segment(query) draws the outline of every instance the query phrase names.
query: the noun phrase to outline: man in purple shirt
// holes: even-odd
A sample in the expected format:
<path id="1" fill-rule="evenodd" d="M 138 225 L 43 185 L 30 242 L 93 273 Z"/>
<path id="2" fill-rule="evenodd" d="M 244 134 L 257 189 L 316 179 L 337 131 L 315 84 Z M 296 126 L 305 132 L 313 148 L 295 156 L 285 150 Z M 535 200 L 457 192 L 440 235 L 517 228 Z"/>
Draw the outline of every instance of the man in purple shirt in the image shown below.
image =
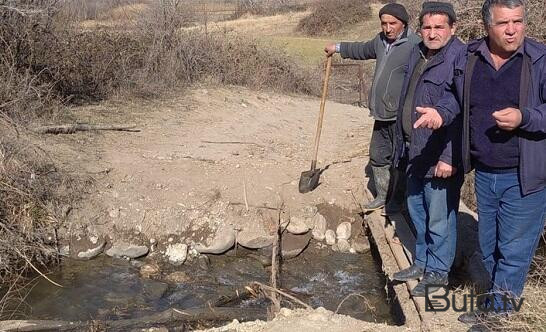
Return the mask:
<path id="1" fill-rule="evenodd" d="M 483 262 L 491 277 L 490 296 L 481 304 L 481 310 L 460 316 L 460 320 L 469 323 L 475 323 L 482 319 L 495 320 L 492 311 L 507 313 L 514 311 L 517 298 L 521 296 L 529 268 L 540 237 L 543 232 L 546 210 L 546 45 L 525 37 L 526 20 L 524 0 L 486 0 L 481 11 L 488 36 L 469 44 L 467 53 L 456 69 L 464 73 L 454 86 L 452 97 L 441 100 L 435 108 L 425 107 L 416 109 L 422 116 L 413 126 L 436 129 L 450 123 L 460 111 L 457 100 L 463 103 L 463 166 L 467 172 L 473 167 L 476 171 L 476 188 L 479 224 L 479 238 Z M 476 325 L 476 331 L 484 326 Z"/>

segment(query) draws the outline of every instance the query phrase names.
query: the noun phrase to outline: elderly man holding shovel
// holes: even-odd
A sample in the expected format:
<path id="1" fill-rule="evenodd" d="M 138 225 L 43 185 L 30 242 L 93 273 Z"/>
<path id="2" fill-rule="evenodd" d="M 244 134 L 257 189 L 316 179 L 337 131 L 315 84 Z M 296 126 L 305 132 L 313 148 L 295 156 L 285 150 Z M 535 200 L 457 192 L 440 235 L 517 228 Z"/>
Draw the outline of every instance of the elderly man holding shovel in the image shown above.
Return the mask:
<path id="1" fill-rule="evenodd" d="M 391 167 L 394 148 L 395 125 L 404 75 L 411 50 L 421 39 L 411 31 L 408 26 L 409 15 L 402 5 L 394 3 L 390 3 L 381 8 L 379 15 L 382 31 L 372 40 L 365 42 L 351 42 L 331 43 L 326 45 L 325 51 L 329 57 L 337 52 L 344 58 L 360 60 L 376 59 L 375 72 L 369 95 L 368 105 L 371 115 L 375 119 L 370 146 L 370 162 L 377 195 L 375 199 L 364 206 L 365 211 L 371 211 L 382 208 L 386 205 L 388 191 L 392 185 Z M 391 200 L 393 204 L 386 207 L 387 212 L 396 212 L 404 198 L 404 190 L 392 190 L 399 195 Z"/>

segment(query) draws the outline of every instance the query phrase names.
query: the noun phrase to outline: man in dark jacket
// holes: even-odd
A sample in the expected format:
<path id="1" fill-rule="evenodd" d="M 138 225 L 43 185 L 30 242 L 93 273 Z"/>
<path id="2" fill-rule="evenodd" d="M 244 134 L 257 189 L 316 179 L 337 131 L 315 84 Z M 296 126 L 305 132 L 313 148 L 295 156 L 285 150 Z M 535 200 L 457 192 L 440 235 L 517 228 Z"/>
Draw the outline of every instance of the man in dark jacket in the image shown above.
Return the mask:
<path id="1" fill-rule="evenodd" d="M 449 89 L 453 79 L 455 62 L 466 50 L 466 46 L 454 36 L 456 28 L 456 15 L 451 3 L 435 2 L 425 2 L 420 13 L 420 28 L 423 41 L 412 50 L 406 75 L 404 81 L 397 121 L 395 166 L 407 165 L 408 209 L 416 231 L 416 240 L 415 261 L 410 267 L 394 274 L 392 278 L 402 281 L 423 278 L 411 292 L 413 296 L 424 296 L 426 287 L 431 292 L 448 283 L 448 275 L 455 255 L 456 235 L 456 224 L 460 193 L 463 177 L 460 169 L 460 121 L 456 121 L 449 126 L 435 131 L 425 128 L 414 129 L 413 125 L 417 119 L 416 106 L 435 105 Z"/>
<path id="2" fill-rule="evenodd" d="M 373 82 L 370 90 L 368 106 L 375 121 L 370 146 L 370 162 L 377 194 L 373 201 L 364 206 L 365 210 L 372 211 L 384 207 L 387 198 L 387 194 L 391 180 L 391 167 L 393 154 L 395 123 L 402 84 L 408 58 L 411 50 L 420 40 L 407 26 L 409 17 L 405 9 L 401 4 L 390 3 L 381 8 L 379 13 L 382 31 L 372 40 L 365 42 L 346 42 L 326 44 L 325 51 L 329 57 L 336 52 L 340 53 L 342 57 L 360 60 L 376 59 L 376 64 Z"/>
<path id="3" fill-rule="evenodd" d="M 546 46 L 525 37 L 526 20 L 524 0 L 486 0 L 482 9 L 482 16 L 488 36 L 469 44 L 467 53 L 457 68 L 464 71 L 464 79 L 460 78 L 451 97 L 443 100 L 434 108 L 427 107 L 419 109 L 422 114 L 415 126 L 435 129 L 450 124 L 460 111 L 454 100 L 463 99 L 463 163 L 466 172 L 473 166 L 476 170 L 475 187 L 477 196 L 479 225 L 479 239 L 485 266 L 491 276 L 492 285 L 490 299 L 484 303 L 482 309 L 493 309 L 509 312 L 513 309 L 511 300 L 521 295 L 531 261 L 544 228 L 544 221 L 546 214 Z M 473 323 L 488 310 L 483 310 L 473 314 L 461 315 L 460 320 Z"/>

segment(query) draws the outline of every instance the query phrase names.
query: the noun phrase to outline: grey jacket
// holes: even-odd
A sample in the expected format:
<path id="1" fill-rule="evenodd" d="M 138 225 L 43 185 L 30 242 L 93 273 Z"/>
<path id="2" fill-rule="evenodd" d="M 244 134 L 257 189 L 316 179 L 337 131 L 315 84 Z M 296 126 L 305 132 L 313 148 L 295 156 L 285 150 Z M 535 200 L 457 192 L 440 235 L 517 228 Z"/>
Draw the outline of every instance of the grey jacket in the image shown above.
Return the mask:
<path id="1" fill-rule="evenodd" d="M 401 37 L 392 44 L 388 53 L 386 53 L 385 42 L 385 37 L 382 31 L 373 39 L 366 42 L 344 42 L 340 43 L 340 53 L 343 58 L 347 58 L 358 60 L 376 59 L 376 65 L 373 82 L 370 89 L 368 100 L 368 105 L 371 115 L 375 120 L 384 121 L 394 121 L 396 119 L 404 77 L 409 57 L 412 49 L 416 45 L 421 41 L 420 37 L 413 33 L 410 29 L 406 28 Z"/>

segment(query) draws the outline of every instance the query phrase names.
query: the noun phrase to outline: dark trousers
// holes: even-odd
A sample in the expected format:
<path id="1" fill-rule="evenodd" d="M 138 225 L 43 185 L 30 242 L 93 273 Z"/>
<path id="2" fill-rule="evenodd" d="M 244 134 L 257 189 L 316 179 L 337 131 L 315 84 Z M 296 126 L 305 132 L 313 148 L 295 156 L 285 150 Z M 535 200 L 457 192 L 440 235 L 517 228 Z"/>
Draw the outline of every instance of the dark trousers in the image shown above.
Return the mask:
<path id="1" fill-rule="evenodd" d="M 374 124 L 369 151 L 370 157 L 370 163 L 372 167 L 379 167 L 390 166 L 391 164 L 394 153 L 394 143 L 395 137 L 396 121 L 375 121 Z"/>

